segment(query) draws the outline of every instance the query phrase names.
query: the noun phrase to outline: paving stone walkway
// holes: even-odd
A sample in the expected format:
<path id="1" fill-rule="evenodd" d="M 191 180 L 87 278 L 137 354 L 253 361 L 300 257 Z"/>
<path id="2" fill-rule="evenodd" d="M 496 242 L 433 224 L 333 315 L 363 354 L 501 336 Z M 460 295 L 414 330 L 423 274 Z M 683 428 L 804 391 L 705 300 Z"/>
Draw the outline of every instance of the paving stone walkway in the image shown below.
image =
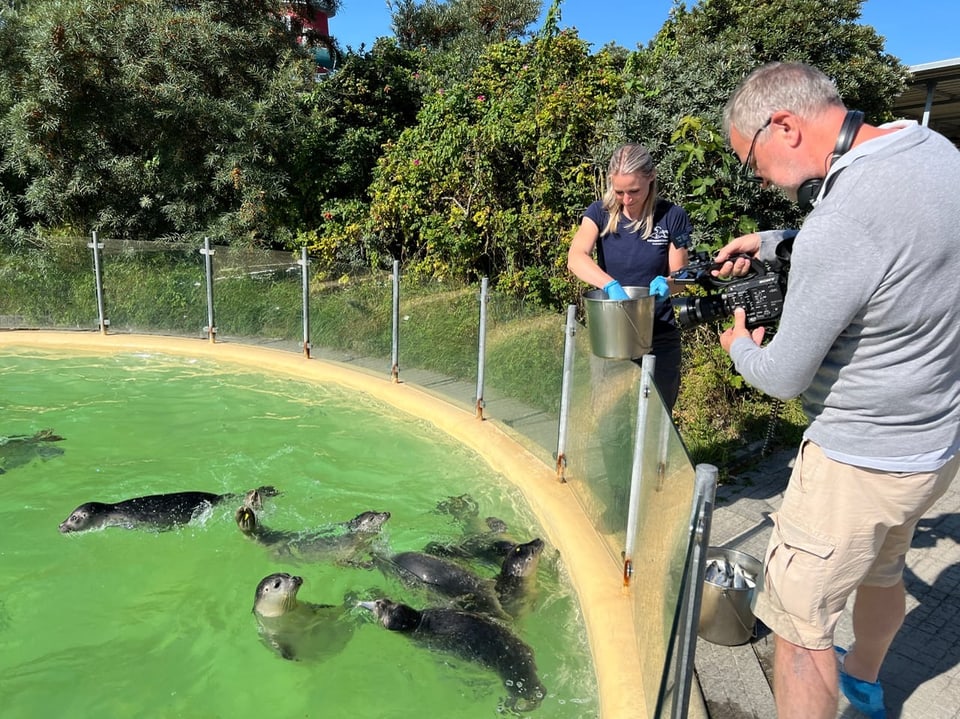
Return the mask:
<path id="1" fill-rule="evenodd" d="M 956 482 L 921 521 L 908 556 L 905 577 L 907 592 L 907 616 L 880 674 L 889 719 L 960 719 L 960 479 Z M 710 719 L 774 719 L 776 715 L 770 681 L 773 642 L 770 634 L 760 625 L 756 637 L 744 645 L 732 647 L 716 645 L 698 638 L 696 656 L 697 677 Z M 772 526 L 768 515 L 780 506 L 796 452 L 792 449 L 772 455 L 719 488 L 711 529 L 711 545 L 732 548 L 762 559 Z M 849 610 L 842 618 L 835 637 L 841 647 L 853 641 Z M 856 719 L 863 716 L 841 696 L 837 719 Z"/>

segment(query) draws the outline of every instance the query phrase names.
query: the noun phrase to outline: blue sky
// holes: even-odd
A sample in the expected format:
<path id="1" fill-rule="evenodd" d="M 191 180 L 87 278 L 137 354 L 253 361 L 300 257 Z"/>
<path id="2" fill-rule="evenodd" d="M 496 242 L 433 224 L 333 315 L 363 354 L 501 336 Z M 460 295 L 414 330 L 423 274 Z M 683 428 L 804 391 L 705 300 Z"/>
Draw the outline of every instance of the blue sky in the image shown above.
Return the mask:
<path id="1" fill-rule="evenodd" d="M 866 0 L 862 5 L 861 23 L 872 25 L 885 40 L 885 49 L 909 66 L 960 57 L 960 3 L 955 0 Z M 629 49 L 649 42 L 665 21 L 673 4 L 672 0 L 565 0 L 561 6 L 561 27 L 576 27 L 581 38 L 591 43 L 595 51 L 612 40 Z M 369 49 L 378 36 L 391 35 L 390 14 L 385 0 L 342 0 L 342 9 L 330 21 L 330 32 L 345 47 L 350 46 L 357 50 L 362 42 Z M 688 0 L 688 8 L 696 4 Z"/>

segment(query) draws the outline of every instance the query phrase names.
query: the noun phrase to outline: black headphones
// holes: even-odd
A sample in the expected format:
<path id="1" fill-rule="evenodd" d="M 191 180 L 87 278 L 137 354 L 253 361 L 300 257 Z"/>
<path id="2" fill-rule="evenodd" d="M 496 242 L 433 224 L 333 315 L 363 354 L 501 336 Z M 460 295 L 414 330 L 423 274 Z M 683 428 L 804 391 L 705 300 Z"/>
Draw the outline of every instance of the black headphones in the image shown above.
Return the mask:
<path id="1" fill-rule="evenodd" d="M 854 139 L 864 120 L 864 112 L 857 110 L 848 111 L 839 133 L 835 147 L 830 160 L 831 165 L 851 148 Z M 797 200 L 800 207 L 805 212 L 813 210 L 813 202 L 819 195 L 824 182 L 824 178 L 813 178 L 807 180 L 798 187 Z M 834 174 L 824 192 L 825 196 L 837 174 Z"/>

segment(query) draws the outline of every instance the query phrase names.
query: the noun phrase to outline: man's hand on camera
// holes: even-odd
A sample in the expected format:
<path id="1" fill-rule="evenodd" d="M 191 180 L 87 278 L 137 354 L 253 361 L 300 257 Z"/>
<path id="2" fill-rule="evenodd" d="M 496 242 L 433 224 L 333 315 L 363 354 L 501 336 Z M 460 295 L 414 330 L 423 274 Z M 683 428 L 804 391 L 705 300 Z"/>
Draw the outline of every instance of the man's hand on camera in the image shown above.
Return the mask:
<path id="1" fill-rule="evenodd" d="M 761 238 L 757 232 L 737 237 L 720 249 L 713 260 L 719 267 L 711 271 L 712 276 L 723 278 L 734 276 L 745 276 L 750 270 L 751 266 L 750 259 L 745 257 L 733 257 L 737 255 L 748 255 L 754 258 L 760 250 Z"/>
<path id="2" fill-rule="evenodd" d="M 720 344 L 729 355 L 732 344 L 738 339 L 742 337 L 746 337 L 751 339 L 759 346 L 763 339 L 765 332 L 765 328 L 761 326 L 751 331 L 746 328 L 746 314 L 744 308 L 738 307 L 733 311 L 734 325 L 720 334 Z"/>

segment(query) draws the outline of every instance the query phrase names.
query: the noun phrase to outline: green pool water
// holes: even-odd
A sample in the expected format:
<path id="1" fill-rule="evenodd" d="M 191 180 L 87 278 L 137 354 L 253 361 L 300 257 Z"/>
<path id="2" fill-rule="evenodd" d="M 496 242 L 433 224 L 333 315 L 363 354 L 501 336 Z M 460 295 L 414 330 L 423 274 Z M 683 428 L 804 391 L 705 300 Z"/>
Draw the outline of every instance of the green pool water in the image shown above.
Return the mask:
<path id="1" fill-rule="evenodd" d="M 418 550 L 430 541 L 453 541 L 461 535 L 462 524 L 436 508 L 444 499 L 469 493 L 484 516 L 503 518 L 514 538 L 526 541 L 541 532 L 517 491 L 480 458 L 433 427 L 359 393 L 295 379 L 266 377 L 227 363 L 148 354 L 66 357 L 39 351 L 0 353 L 0 437 L 27 435 L 49 428 L 65 439 L 52 445 L 63 454 L 0 459 L 0 589 L 0 714 L 4 717 L 316 717 L 385 718 L 501 716 L 506 692 L 496 674 L 451 656 L 435 653 L 381 627 L 361 608 L 349 610 L 349 640 L 341 650 L 317 663 L 282 660 L 260 642 L 251 609 L 256 585 L 265 575 L 282 570 L 304 577 L 299 599 L 335 605 L 384 594 L 422 608 L 429 599 L 372 569 L 279 561 L 238 531 L 232 517 L 237 503 L 224 503 L 188 526 L 165 532 L 113 529 L 61 536 L 56 526 L 79 504 L 93 500 L 111 502 L 148 494 L 193 490 L 227 493 L 269 484 L 283 491 L 264 509 L 263 522 L 277 529 L 304 530 L 346 520 L 367 509 L 392 512 L 378 543 L 381 551 Z M 512 624 L 534 651 L 547 698 L 530 715 L 562 719 L 598 716 L 597 689 L 579 611 L 556 551 L 547 545 L 528 612 Z M 476 571 L 493 576 L 492 568 L 477 564 Z"/>

